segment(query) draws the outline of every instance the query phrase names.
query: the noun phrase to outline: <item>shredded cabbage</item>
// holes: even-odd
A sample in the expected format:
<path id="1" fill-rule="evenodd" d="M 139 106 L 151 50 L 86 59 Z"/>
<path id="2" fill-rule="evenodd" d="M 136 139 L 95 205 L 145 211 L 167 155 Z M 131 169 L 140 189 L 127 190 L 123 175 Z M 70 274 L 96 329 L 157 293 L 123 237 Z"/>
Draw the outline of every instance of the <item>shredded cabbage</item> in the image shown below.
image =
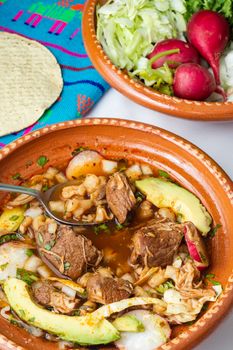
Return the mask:
<path id="1" fill-rule="evenodd" d="M 152 50 L 155 43 L 165 39 L 176 37 L 182 37 L 182 32 L 186 31 L 186 23 L 184 19 L 184 15 L 186 11 L 184 0 L 109 0 L 105 5 L 97 7 L 97 37 L 107 55 L 115 65 L 122 69 L 127 69 L 132 76 L 137 76 L 144 81 L 147 86 L 153 86 L 157 89 L 167 89 L 166 85 L 171 86 L 173 79 L 173 74 L 167 65 L 154 70 L 148 69 L 148 61 L 146 57 Z"/>

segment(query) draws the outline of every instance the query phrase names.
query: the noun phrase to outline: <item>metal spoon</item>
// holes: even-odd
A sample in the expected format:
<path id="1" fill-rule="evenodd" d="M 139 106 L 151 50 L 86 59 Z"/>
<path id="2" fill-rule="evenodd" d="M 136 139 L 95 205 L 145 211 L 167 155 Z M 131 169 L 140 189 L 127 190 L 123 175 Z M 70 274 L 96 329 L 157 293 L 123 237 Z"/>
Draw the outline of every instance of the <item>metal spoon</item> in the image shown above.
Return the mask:
<path id="1" fill-rule="evenodd" d="M 51 211 L 49 207 L 49 202 L 53 193 L 56 191 L 59 191 L 59 189 L 74 183 L 74 181 L 70 181 L 68 182 L 56 185 L 47 190 L 48 191 L 43 192 L 33 189 L 25 187 L 6 184 L 0 183 L 0 191 L 13 192 L 25 194 L 36 198 L 41 204 L 49 216 L 58 222 L 65 225 L 76 226 L 90 226 L 97 225 L 97 223 L 93 222 L 84 222 L 73 220 L 75 219 L 66 220 L 58 216 Z"/>

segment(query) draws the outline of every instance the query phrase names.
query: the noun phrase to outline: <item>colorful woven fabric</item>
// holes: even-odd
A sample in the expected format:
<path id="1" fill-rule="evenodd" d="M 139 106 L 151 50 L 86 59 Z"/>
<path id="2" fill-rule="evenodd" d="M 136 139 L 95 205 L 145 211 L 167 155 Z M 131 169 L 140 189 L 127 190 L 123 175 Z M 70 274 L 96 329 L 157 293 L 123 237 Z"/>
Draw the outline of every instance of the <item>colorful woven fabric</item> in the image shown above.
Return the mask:
<path id="1" fill-rule="evenodd" d="M 39 1 L 23 0 L 18 1 L 12 0 L 0 0 L 0 31 L 5 31 L 11 33 L 16 33 L 38 41 L 47 47 L 54 54 L 62 69 L 64 84 L 63 91 L 58 101 L 48 110 L 44 114 L 37 123 L 17 133 L 5 136 L 0 138 L 0 148 L 17 138 L 32 131 L 50 124 L 82 117 L 88 112 L 95 102 L 97 102 L 108 88 L 107 84 L 95 70 L 92 65 L 85 51 L 82 39 L 81 28 L 82 13 L 85 0 L 62 0 L 58 1 L 48 0 Z"/>

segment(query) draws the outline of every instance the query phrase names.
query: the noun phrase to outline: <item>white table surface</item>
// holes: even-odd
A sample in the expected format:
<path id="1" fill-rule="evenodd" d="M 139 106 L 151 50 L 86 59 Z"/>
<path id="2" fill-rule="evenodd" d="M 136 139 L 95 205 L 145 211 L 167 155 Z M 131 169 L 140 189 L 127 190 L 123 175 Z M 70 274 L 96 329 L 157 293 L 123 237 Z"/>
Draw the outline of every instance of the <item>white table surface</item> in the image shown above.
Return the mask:
<path id="1" fill-rule="evenodd" d="M 214 159 L 227 173 L 233 180 L 233 122 L 205 122 L 184 120 L 176 118 L 147 109 L 134 103 L 113 89 L 110 89 L 92 110 L 89 116 L 98 117 L 111 117 L 134 120 L 143 122 L 161 127 L 177 134 L 185 138 L 195 144 L 202 149 Z M 233 350 L 233 310 L 231 310 L 214 332 L 193 350 Z"/>

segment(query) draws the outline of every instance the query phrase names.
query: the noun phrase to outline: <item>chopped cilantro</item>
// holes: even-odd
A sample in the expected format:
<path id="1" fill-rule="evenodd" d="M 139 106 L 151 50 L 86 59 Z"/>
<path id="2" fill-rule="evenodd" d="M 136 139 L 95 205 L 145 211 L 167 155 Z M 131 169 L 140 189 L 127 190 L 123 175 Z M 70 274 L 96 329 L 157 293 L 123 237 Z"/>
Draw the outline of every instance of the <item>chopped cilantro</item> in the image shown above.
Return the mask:
<path id="1" fill-rule="evenodd" d="M 42 188 L 42 192 L 46 192 L 49 188 L 48 185 L 44 185 Z"/>
<path id="2" fill-rule="evenodd" d="M 135 193 L 136 200 L 139 204 L 142 200 L 143 202 L 143 200 L 145 197 L 143 194 L 138 191 Z"/>
<path id="3" fill-rule="evenodd" d="M 117 223 L 115 227 L 117 230 L 120 230 L 124 228 L 124 225 L 119 223 Z"/>
<path id="4" fill-rule="evenodd" d="M 64 269 L 65 271 L 69 269 L 71 265 L 69 262 L 65 262 L 64 265 Z"/>
<path id="5" fill-rule="evenodd" d="M 0 265 L 0 271 L 4 271 L 8 265 L 10 263 L 7 263 Z"/>
<path id="6" fill-rule="evenodd" d="M 164 294 L 165 291 L 169 289 L 174 288 L 174 285 L 172 281 L 168 281 L 155 288 L 158 293 L 163 294 Z"/>
<path id="7" fill-rule="evenodd" d="M 158 170 L 158 173 L 159 177 L 162 177 L 170 180 L 171 179 L 169 174 L 165 171 L 161 170 Z"/>
<path id="8" fill-rule="evenodd" d="M 42 155 L 37 159 L 37 164 L 42 167 L 44 167 L 44 165 L 48 162 L 48 158 L 46 156 Z"/>
<path id="9" fill-rule="evenodd" d="M 17 270 L 16 277 L 21 280 L 22 280 L 29 285 L 30 285 L 34 282 L 38 280 L 38 276 L 34 273 L 30 271 L 29 271 L 21 268 L 17 268 Z"/>
<path id="10" fill-rule="evenodd" d="M 19 173 L 14 173 L 16 174 L 12 175 L 12 179 L 16 180 L 21 179 L 21 174 Z"/>
<path id="11" fill-rule="evenodd" d="M 214 277 L 215 279 L 215 274 L 209 273 L 210 274 L 206 274 L 205 278 L 213 285 L 221 285 L 221 283 L 213 279 Z"/>
<path id="12" fill-rule="evenodd" d="M 43 243 L 43 238 L 40 232 L 38 235 L 38 240 L 41 246 Z"/>
<path id="13" fill-rule="evenodd" d="M 72 151 L 71 155 L 72 153 L 72 156 L 74 156 L 83 151 L 89 149 L 86 147 L 81 146 L 77 148 L 73 151 Z"/>
<path id="14" fill-rule="evenodd" d="M 219 228 L 223 227 L 222 226 L 221 224 L 215 224 L 217 225 L 213 228 L 211 230 L 209 233 L 209 237 L 213 238 L 216 234 Z"/>
<path id="15" fill-rule="evenodd" d="M 35 321 L 35 317 L 31 317 L 33 318 L 28 319 L 28 322 L 33 323 Z"/>
<path id="16" fill-rule="evenodd" d="M 47 243 L 44 247 L 46 250 L 50 251 L 52 247 L 51 244 Z"/>
<path id="17" fill-rule="evenodd" d="M 101 231 L 108 232 L 109 232 L 109 227 L 105 224 L 101 224 L 99 225 L 94 227 L 93 229 L 96 235 L 98 235 Z"/>
<path id="18" fill-rule="evenodd" d="M 29 258 L 30 257 L 35 253 L 32 252 L 34 251 L 30 249 L 26 249 L 26 254 Z"/>
<path id="19" fill-rule="evenodd" d="M 72 315 L 73 316 L 80 316 L 81 311 L 79 310 L 75 310 Z"/>
<path id="20" fill-rule="evenodd" d="M 19 217 L 18 215 L 14 215 L 10 217 L 9 220 L 12 221 L 17 221 Z"/>

